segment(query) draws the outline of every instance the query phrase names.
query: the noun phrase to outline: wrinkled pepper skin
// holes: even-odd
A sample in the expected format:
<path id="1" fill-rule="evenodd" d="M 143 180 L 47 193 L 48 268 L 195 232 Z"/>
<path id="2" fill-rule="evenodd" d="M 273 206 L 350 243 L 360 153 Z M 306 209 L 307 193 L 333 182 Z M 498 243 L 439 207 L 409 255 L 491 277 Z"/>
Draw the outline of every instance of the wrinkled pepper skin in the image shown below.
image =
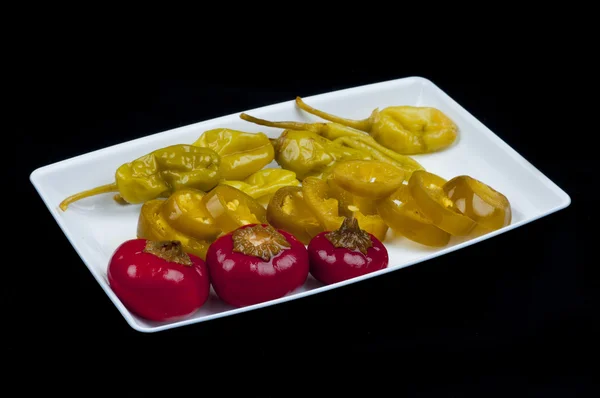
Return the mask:
<path id="1" fill-rule="evenodd" d="M 211 149 L 182 144 L 177 144 L 156 150 L 120 166 L 115 172 L 115 182 L 75 194 L 67 198 L 59 206 L 64 212 L 71 203 L 84 198 L 108 192 L 119 192 L 116 198 L 120 202 L 132 204 L 138 204 L 161 197 L 167 197 L 174 191 L 185 188 L 190 188 L 207 191 L 216 186 L 221 179 L 219 155 Z"/>
<path id="2" fill-rule="evenodd" d="M 302 180 L 307 177 L 312 176 L 317 176 L 336 162 L 341 160 L 360 159 L 371 159 L 371 156 L 360 150 L 341 146 L 335 144 L 331 141 L 313 132 L 296 130 L 285 130 L 275 141 L 273 145 L 275 149 L 275 160 L 282 168 L 294 171 L 298 179 Z"/>
<path id="3" fill-rule="evenodd" d="M 275 159 L 281 166 L 295 171 L 300 179 L 310 176 L 318 176 L 336 162 L 347 160 L 376 160 L 394 165 L 404 171 L 408 179 L 413 171 L 424 169 L 422 165 L 410 157 L 396 152 L 380 144 L 367 133 L 336 123 L 306 123 L 286 121 L 272 121 L 261 119 L 243 113 L 239 116 L 244 120 L 259 125 L 284 129 L 278 140 L 274 140 L 275 153 Z M 323 152 L 330 154 L 328 158 L 323 156 Z M 303 166 L 299 165 L 298 161 L 303 162 Z M 301 136 L 305 141 L 300 141 Z"/>
<path id="4" fill-rule="evenodd" d="M 226 180 L 220 183 L 232 186 L 244 192 L 265 206 L 267 205 L 273 196 L 280 188 L 290 186 L 299 186 L 300 182 L 296 177 L 296 173 L 292 171 L 279 168 L 265 168 L 254 173 L 242 181 Z"/>
<path id="5" fill-rule="evenodd" d="M 274 157 L 274 149 L 268 137 L 263 133 L 251 133 L 235 130 L 223 128 L 219 128 L 206 131 L 193 143 L 194 146 L 213 149 L 220 157 L 220 169 L 221 177 L 226 180 L 243 180 L 252 174 L 260 170 L 265 166 L 273 161 Z"/>
<path id="6" fill-rule="evenodd" d="M 207 191 L 216 186 L 220 179 L 220 158 L 213 150 L 206 148 L 201 148 L 189 145 L 173 145 L 155 151 L 119 167 L 116 172 L 116 181 L 121 196 L 127 203 L 142 203 L 148 200 L 169 194 L 179 189 L 186 188 L 192 188 Z"/>
<path id="7" fill-rule="evenodd" d="M 301 98 L 297 96 L 296 103 L 299 108 L 309 113 L 331 122 L 338 123 L 368 133 L 380 144 L 400 154 L 410 155 L 436 152 L 446 148 L 453 144 L 458 135 L 458 127 L 450 118 L 437 108 L 412 106 L 393 106 L 387 107 L 382 110 L 375 109 L 367 119 L 359 120 L 347 119 L 318 110 L 304 103 Z"/>

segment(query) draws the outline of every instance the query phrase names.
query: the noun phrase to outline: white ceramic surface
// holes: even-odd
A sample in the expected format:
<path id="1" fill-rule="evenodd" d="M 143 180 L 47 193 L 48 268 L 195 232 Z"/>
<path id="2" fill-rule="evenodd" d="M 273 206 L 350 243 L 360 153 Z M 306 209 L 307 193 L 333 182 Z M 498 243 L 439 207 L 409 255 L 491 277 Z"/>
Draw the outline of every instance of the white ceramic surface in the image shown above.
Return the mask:
<path id="1" fill-rule="evenodd" d="M 282 130 L 263 127 L 241 120 L 238 113 L 152 135 L 89 153 L 39 168 L 30 175 L 31 181 L 65 235 L 90 271 L 132 328 L 142 332 L 154 332 L 231 315 L 303 297 L 382 275 L 468 246 L 523 225 L 569 206 L 571 198 L 562 190 L 429 80 L 418 77 L 411 77 L 302 98 L 310 105 L 335 114 L 357 119 L 368 117 L 373 109 L 402 104 L 438 107 L 459 125 L 459 137 L 453 146 L 439 153 L 414 156 L 426 169 L 447 179 L 463 174 L 482 180 L 507 196 L 512 205 L 513 217 L 511 225 L 495 232 L 465 240 L 453 238 L 448 246 L 440 249 L 428 248 L 401 238 L 395 238 L 385 242 L 390 256 L 390 263 L 387 269 L 330 286 L 323 286 L 310 277 L 302 288 L 280 299 L 243 308 L 235 309 L 224 304 L 211 292 L 210 300 L 194 315 L 184 320 L 166 323 L 149 322 L 130 313 L 113 293 L 107 283 L 106 270 L 109 259 L 116 247 L 124 241 L 135 237 L 139 205 L 120 206 L 113 201 L 111 193 L 75 202 L 63 213 L 57 206 L 66 197 L 76 192 L 113 181 L 114 171 L 122 164 L 158 148 L 177 143 L 192 143 L 206 130 L 219 127 L 226 127 L 253 132 L 261 131 L 275 138 Z M 320 120 L 296 108 L 293 98 L 286 102 L 248 111 L 250 115 L 273 120 Z"/>

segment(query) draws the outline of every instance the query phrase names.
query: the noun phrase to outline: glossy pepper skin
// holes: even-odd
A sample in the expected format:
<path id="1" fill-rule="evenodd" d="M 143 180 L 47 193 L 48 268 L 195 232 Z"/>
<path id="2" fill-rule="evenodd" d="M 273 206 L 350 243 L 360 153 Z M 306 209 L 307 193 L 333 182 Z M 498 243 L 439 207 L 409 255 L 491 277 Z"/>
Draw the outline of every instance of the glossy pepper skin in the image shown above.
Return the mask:
<path id="1" fill-rule="evenodd" d="M 458 209 L 464 214 L 488 230 L 496 230 L 501 228 L 510 224 L 512 219 L 512 211 L 510 203 L 506 196 L 481 181 L 466 175 L 462 175 L 453 178 L 443 185 L 443 189 L 448 198 L 453 201 Z"/>
<path id="2" fill-rule="evenodd" d="M 205 195 L 202 199 L 202 203 L 223 233 L 228 233 L 244 225 L 260 223 L 267 223 L 266 214 L 266 209 L 256 200 L 242 191 L 234 187 L 223 184 L 217 186 Z"/>
<path id="3" fill-rule="evenodd" d="M 180 242 L 185 252 L 195 255 L 204 260 L 209 246 L 216 236 L 220 231 L 214 219 L 210 218 L 206 220 L 206 227 L 200 226 L 201 222 L 192 220 L 186 215 L 182 215 L 178 216 L 172 215 L 169 203 L 170 197 L 169 200 L 163 199 L 154 199 L 146 202 L 142 205 L 138 219 L 136 236 L 143 239 L 159 241 L 175 240 Z M 202 213 L 208 213 L 207 211 L 201 210 Z M 178 191 L 172 195 L 179 195 Z M 202 203 L 196 205 L 202 207 Z M 173 217 L 177 220 L 173 223 Z"/>
<path id="4" fill-rule="evenodd" d="M 378 214 L 369 215 L 365 214 L 357 207 L 349 207 L 346 209 L 340 209 L 340 200 L 334 196 L 336 191 L 331 189 L 327 180 L 315 177 L 306 177 L 302 183 L 302 189 L 304 200 L 307 206 L 319 222 L 324 231 L 331 231 L 336 230 L 343 224 L 345 216 L 341 214 L 348 214 L 357 219 L 361 225 L 362 229 L 376 236 L 380 240 L 384 242 L 388 227 Z"/>
<path id="5" fill-rule="evenodd" d="M 170 321 L 189 316 L 203 306 L 209 296 L 210 284 L 208 269 L 204 261 L 192 254 L 185 254 L 177 241 L 156 242 L 143 239 L 132 239 L 123 243 L 116 249 L 111 258 L 107 270 L 107 276 L 109 284 L 114 293 L 130 311 L 146 319 L 154 321 Z"/>
<path id="6" fill-rule="evenodd" d="M 300 182 L 296 177 L 296 173 L 292 171 L 279 168 L 265 168 L 254 173 L 242 181 L 229 180 L 223 181 L 220 183 L 232 186 L 242 191 L 258 201 L 260 203 L 266 206 L 276 191 L 283 187 L 292 186 L 299 186 Z"/>
<path id="7" fill-rule="evenodd" d="M 243 180 L 252 174 L 260 170 L 274 160 L 274 149 L 268 137 L 263 133 L 250 133 L 224 128 L 219 128 L 206 131 L 192 144 L 195 146 L 209 148 L 215 151 L 221 157 L 220 168 L 221 177 L 226 180 Z"/>
<path id="8" fill-rule="evenodd" d="M 454 236 L 467 236 L 476 226 L 476 222 L 461 212 L 454 201 L 449 198 L 444 191 L 444 185 L 447 181 L 443 178 L 435 174 L 421 170 L 414 173 L 408 182 L 408 186 L 411 195 L 419 209 L 434 225 Z"/>
<path id="9" fill-rule="evenodd" d="M 303 243 L 308 244 L 312 238 L 324 230 L 319 222 L 305 202 L 303 196 L 302 187 L 296 186 L 287 186 L 278 189 L 270 201 L 267 207 L 267 221 L 274 227 L 290 233 Z"/>
<path id="10" fill-rule="evenodd" d="M 387 107 L 382 110 L 375 109 L 367 119 L 361 120 L 352 120 L 339 117 L 314 108 L 303 102 L 301 98 L 297 96 L 296 103 L 299 108 L 323 119 L 369 133 L 374 139 L 382 145 L 399 153 L 408 155 L 435 152 L 446 148 L 453 144 L 458 135 L 458 127 L 448 116 L 438 109 L 432 107 L 402 106 L 393 106 Z"/>
<path id="11" fill-rule="evenodd" d="M 210 246 L 207 256 L 207 263 L 211 277 L 213 287 L 217 295 L 225 302 L 236 307 L 243 307 L 279 298 L 303 285 L 309 273 L 309 263 L 306 247 L 292 235 L 282 230 L 277 230 L 266 224 L 245 225 L 219 238 Z"/>
<path id="12" fill-rule="evenodd" d="M 310 272 L 315 279 L 327 285 L 357 277 L 386 268 L 389 262 L 389 256 L 386 248 L 376 237 L 361 229 L 360 222 L 353 218 L 346 218 L 338 230 L 320 233 L 311 240 L 307 248 L 310 264 Z"/>
<path id="13" fill-rule="evenodd" d="M 376 202 L 377 211 L 381 217 L 392 230 L 398 234 L 423 245 L 433 247 L 441 247 L 445 246 L 449 243 L 451 236 L 449 233 L 437 227 L 430 218 L 425 215 L 419 208 L 412 197 L 409 189 L 406 185 L 402 185 L 391 195 Z"/>
<path id="14" fill-rule="evenodd" d="M 216 186 L 221 178 L 219 155 L 211 149 L 182 144 L 177 144 L 156 150 L 122 165 L 116 170 L 114 183 L 102 186 L 73 195 L 63 201 L 59 207 L 64 211 L 73 202 L 94 195 L 111 192 L 119 192 L 118 199 L 130 204 L 140 204 L 149 200 L 167 196 L 178 189 L 191 188 L 207 191 Z"/>
<path id="15" fill-rule="evenodd" d="M 322 150 L 308 142 L 292 145 L 288 148 L 282 148 L 282 144 L 291 144 L 281 140 L 284 135 L 288 138 L 297 138 L 297 134 L 293 137 L 287 135 L 288 132 L 300 132 L 310 139 L 319 143 L 321 147 L 331 151 L 339 152 L 340 148 L 351 152 L 353 156 L 335 156 L 332 160 L 324 164 L 320 164 L 308 173 L 298 173 L 300 179 L 309 176 L 316 176 L 328 167 L 332 166 L 334 162 L 353 159 L 360 160 L 376 160 L 389 163 L 403 170 L 408 178 L 414 170 L 422 170 L 423 166 L 410 157 L 396 152 L 383 146 L 367 133 L 336 123 L 305 123 L 286 121 L 270 121 L 257 118 L 243 113 L 239 116 L 244 120 L 260 125 L 285 129 L 279 140 L 275 141 L 276 160 L 286 161 L 285 165 L 280 163 L 284 168 L 301 167 L 297 163 L 298 159 L 307 164 L 303 167 L 309 168 L 316 159 L 322 159 Z M 280 154 L 286 150 L 285 156 Z M 314 137 L 319 136 L 320 140 Z"/>

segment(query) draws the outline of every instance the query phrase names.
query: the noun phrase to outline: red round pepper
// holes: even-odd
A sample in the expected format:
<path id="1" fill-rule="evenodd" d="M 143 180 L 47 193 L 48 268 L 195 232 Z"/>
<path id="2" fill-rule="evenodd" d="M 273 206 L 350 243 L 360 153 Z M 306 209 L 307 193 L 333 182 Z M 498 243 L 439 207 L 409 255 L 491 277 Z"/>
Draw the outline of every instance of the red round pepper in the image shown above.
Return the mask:
<path id="1" fill-rule="evenodd" d="M 310 272 L 313 277 L 324 284 L 332 284 L 380 270 L 388 266 L 389 258 L 387 250 L 380 240 L 373 235 L 361 229 L 356 218 L 346 218 L 338 230 L 321 233 L 312 238 L 308 246 L 308 250 L 310 265 Z"/>
<path id="2" fill-rule="evenodd" d="M 210 283 L 208 269 L 204 261 L 195 255 L 184 252 L 181 244 L 177 241 L 154 241 L 143 239 L 132 239 L 121 244 L 114 253 L 108 265 L 108 281 L 113 291 L 130 311 L 146 319 L 156 321 L 166 321 L 188 316 L 200 308 L 207 301 L 210 291 Z"/>
<path id="3" fill-rule="evenodd" d="M 218 238 L 208 249 L 206 260 L 210 272 L 212 284 L 216 294 L 225 302 L 236 307 L 242 307 L 280 298 L 304 284 L 309 272 L 308 254 L 305 246 L 294 236 L 282 230 L 278 230 L 267 224 L 247 224 Z"/>

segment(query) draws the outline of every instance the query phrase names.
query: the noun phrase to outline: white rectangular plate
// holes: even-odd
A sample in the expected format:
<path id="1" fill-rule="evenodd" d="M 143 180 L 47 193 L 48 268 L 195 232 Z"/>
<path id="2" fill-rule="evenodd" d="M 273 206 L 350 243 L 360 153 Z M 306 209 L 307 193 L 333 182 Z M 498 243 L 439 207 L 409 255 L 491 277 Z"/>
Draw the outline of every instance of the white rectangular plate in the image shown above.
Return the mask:
<path id="1" fill-rule="evenodd" d="M 426 169 L 447 179 L 463 174 L 479 179 L 506 195 L 512 204 L 513 216 L 511 225 L 497 231 L 465 240 L 453 238 L 448 246 L 440 249 L 428 248 L 401 238 L 393 238 L 385 243 L 389 251 L 390 263 L 387 269 L 333 285 L 323 286 L 310 277 L 304 286 L 280 299 L 243 308 L 233 308 L 221 303 L 212 290 L 210 299 L 195 315 L 183 320 L 166 323 L 149 322 L 132 314 L 112 292 L 106 278 L 107 265 L 114 250 L 124 241 L 135 237 L 140 205 L 119 206 L 112 199 L 112 194 L 101 195 L 76 202 L 64 213 L 57 206 L 66 197 L 76 192 L 114 181 L 114 171 L 122 164 L 161 147 L 179 143 L 192 143 L 206 130 L 221 127 L 257 132 L 261 131 L 274 138 L 281 133 L 280 129 L 262 127 L 242 120 L 235 114 L 159 133 L 113 146 L 39 168 L 30 175 L 31 181 L 65 235 L 90 271 L 132 328 L 142 332 L 155 332 L 231 315 L 296 299 L 388 273 L 468 246 L 523 225 L 569 206 L 570 198 L 567 194 L 429 80 L 418 77 L 410 77 L 304 98 L 308 104 L 326 111 L 352 118 L 367 118 L 373 109 L 394 105 L 436 106 L 456 122 L 460 129 L 458 141 L 451 147 L 439 153 L 414 156 Z M 293 100 L 249 111 L 250 115 L 273 120 L 297 120 L 313 121 L 318 119 L 297 109 Z"/>

